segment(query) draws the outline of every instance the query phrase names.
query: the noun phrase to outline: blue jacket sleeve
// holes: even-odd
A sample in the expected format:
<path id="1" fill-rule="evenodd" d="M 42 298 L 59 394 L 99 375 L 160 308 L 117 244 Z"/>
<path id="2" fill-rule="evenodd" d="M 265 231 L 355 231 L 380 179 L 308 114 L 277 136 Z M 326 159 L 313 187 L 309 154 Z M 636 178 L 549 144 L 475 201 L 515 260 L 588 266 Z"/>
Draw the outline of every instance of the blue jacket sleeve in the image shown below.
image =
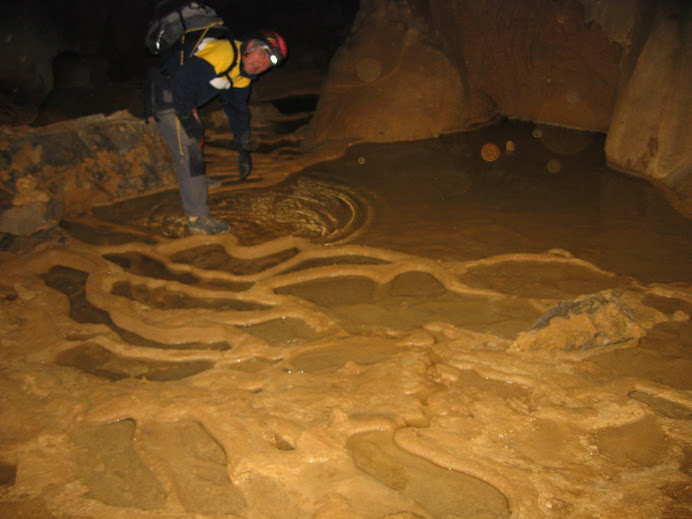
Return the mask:
<path id="1" fill-rule="evenodd" d="M 221 91 L 220 98 L 224 110 L 228 118 L 237 146 L 244 149 L 248 149 L 250 144 L 250 112 L 248 103 L 250 95 L 250 86 L 242 88 L 231 87 L 230 89 Z"/>

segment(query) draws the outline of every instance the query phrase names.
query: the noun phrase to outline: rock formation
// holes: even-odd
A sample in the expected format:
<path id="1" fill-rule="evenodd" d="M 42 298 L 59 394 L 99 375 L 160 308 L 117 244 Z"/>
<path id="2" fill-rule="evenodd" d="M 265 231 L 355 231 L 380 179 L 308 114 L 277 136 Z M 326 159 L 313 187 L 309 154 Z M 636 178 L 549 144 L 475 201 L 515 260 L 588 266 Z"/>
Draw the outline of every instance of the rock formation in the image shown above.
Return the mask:
<path id="1" fill-rule="evenodd" d="M 339 51 L 330 65 L 330 71 L 308 139 L 309 144 L 330 140 L 384 142 L 420 139 L 458 130 L 464 114 L 461 77 L 456 66 L 440 47 L 431 42 L 428 34 L 415 24 L 415 17 L 407 6 L 383 3 L 370 6 L 364 3 L 348 42 Z"/>
<path id="2" fill-rule="evenodd" d="M 691 81 L 690 30 L 692 17 L 684 2 L 569 0 L 561 3 L 544 0 L 493 0 L 445 2 L 434 0 L 364 0 L 349 38 L 332 61 L 317 110 L 306 137 L 306 146 L 315 147 L 329 142 L 396 141 L 434 137 L 441 133 L 470 130 L 503 117 L 608 134 L 606 153 L 610 167 L 657 182 L 683 214 L 692 215 L 692 170 L 690 118 Z"/>
<path id="3" fill-rule="evenodd" d="M 55 224 L 61 218 L 63 210 L 68 214 L 78 213 L 88 207 L 108 203 L 175 184 L 175 178 L 170 157 L 154 124 L 148 125 L 124 111 L 108 117 L 97 115 L 39 128 L 17 127 L 1 127 L 0 164 L 0 208 L 5 209 L 0 218 L 0 231 L 19 235 L 28 234 Z"/>
<path id="4" fill-rule="evenodd" d="M 605 147 L 609 165 L 613 168 L 647 178 L 666 191 L 670 199 L 683 214 L 692 216 L 692 111 L 692 17 L 689 13 L 685 16 L 679 16 L 674 12 L 660 12 L 629 80 L 621 89 L 609 129 Z"/>

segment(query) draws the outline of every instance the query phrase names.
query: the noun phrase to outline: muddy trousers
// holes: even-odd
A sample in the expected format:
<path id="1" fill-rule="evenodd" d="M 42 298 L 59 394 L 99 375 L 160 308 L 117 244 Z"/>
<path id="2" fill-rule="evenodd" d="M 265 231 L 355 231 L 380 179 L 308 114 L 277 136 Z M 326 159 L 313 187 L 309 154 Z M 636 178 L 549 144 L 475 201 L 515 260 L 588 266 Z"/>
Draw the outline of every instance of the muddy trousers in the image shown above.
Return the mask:
<path id="1" fill-rule="evenodd" d="M 189 138 L 180 125 L 174 110 L 170 108 L 156 112 L 156 119 L 161 134 L 170 150 L 176 169 L 177 179 L 181 201 L 186 216 L 201 217 L 209 215 L 207 183 L 203 160 L 201 144 Z"/>

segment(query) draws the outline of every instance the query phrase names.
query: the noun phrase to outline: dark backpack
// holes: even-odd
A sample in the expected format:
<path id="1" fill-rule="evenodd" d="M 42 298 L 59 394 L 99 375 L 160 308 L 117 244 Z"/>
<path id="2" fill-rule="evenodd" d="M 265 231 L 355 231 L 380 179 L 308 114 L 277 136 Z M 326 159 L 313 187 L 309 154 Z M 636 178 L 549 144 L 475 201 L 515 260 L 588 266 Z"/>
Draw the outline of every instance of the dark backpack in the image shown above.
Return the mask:
<path id="1" fill-rule="evenodd" d="M 157 5 L 157 17 L 150 24 L 145 39 L 146 46 L 151 53 L 157 55 L 164 55 L 180 47 L 187 35 L 194 32 L 198 43 L 211 31 L 217 33 L 221 30 L 228 31 L 223 25 L 223 20 L 213 9 L 201 2 L 187 1 L 164 0 Z M 231 39 L 229 30 L 226 37 Z"/>

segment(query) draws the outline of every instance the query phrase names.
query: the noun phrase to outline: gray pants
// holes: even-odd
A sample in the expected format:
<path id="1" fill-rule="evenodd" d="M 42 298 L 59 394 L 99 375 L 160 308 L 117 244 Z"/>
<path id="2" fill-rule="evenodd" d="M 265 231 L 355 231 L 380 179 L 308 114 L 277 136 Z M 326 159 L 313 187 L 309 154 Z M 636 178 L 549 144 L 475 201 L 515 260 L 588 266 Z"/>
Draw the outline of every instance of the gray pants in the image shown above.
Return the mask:
<path id="1" fill-rule="evenodd" d="M 155 113 L 160 132 L 171 152 L 176 168 L 177 179 L 181 201 L 186 216 L 204 217 L 209 215 L 207 183 L 204 167 L 201 143 L 191 140 L 177 121 L 177 117 L 173 108 L 165 108 Z"/>

